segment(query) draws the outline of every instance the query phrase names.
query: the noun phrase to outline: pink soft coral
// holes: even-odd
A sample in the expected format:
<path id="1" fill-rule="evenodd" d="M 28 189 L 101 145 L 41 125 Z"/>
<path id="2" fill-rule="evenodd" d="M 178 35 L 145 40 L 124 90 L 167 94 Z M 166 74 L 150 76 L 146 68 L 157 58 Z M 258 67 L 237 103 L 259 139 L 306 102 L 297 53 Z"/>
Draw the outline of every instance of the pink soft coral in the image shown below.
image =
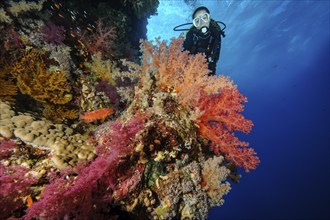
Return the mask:
<path id="1" fill-rule="evenodd" d="M 126 197 L 137 185 L 140 182 L 144 168 L 142 164 L 133 165 L 134 161 L 129 160 L 131 154 L 134 150 L 134 138 L 137 132 L 143 128 L 143 121 L 142 117 L 136 116 L 129 121 L 128 123 L 124 124 L 118 121 L 110 124 L 110 134 L 106 134 L 98 146 L 98 157 L 87 166 L 80 167 L 76 172 L 78 175 L 70 175 L 55 179 L 51 184 L 46 187 L 42 196 L 41 200 L 35 203 L 27 210 L 27 214 L 23 219 L 30 219 L 34 217 L 45 219 L 61 218 L 70 217 L 77 219 L 109 219 L 110 206 L 109 205 L 114 199 Z"/>
<path id="2" fill-rule="evenodd" d="M 17 209 L 22 208 L 25 204 L 24 198 L 32 192 L 30 186 L 36 182 L 36 178 L 27 172 L 30 171 L 23 166 L 18 165 L 14 165 L 7 167 L 3 166 L 0 162 L 0 186 L 1 184 L 0 191 L 0 204 L 1 210 L 0 215 L 0 219 L 4 219 L 10 217 L 11 213 Z"/>
<path id="3" fill-rule="evenodd" d="M 17 146 L 15 142 L 11 140 L 1 140 L 0 143 L 0 159 L 4 159 L 10 157 L 13 153 L 13 152 Z"/>
<path id="4" fill-rule="evenodd" d="M 112 150 L 115 148 L 122 148 L 127 150 L 131 150 L 128 146 L 132 144 L 132 140 L 133 140 L 136 133 L 142 129 L 144 125 L 143 121 L 143 117 L 139 115 L 137 115 L 128 122 L 129 123 L 124 124 L 120 121 L 118 120 L 110 123 L 109 126 L 109 133 L 104 134 L 99 140 L 99 143 L 97 147 L 96 146 L 96 151 L 98 155 L 102 155 L 107 154 L 110 149 Z"/>

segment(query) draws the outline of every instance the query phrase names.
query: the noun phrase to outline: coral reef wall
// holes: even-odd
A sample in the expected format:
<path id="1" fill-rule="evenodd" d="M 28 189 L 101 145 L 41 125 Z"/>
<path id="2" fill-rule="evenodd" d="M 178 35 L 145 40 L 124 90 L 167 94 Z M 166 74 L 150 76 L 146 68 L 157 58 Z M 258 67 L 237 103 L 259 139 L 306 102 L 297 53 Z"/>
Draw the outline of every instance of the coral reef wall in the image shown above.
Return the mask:
<path id="1" fill-rule="evenodd" d="M 148 16 L 156 12 L 158 0 L 74 1 L 57 1 L 53 0 L 27 1 L 0 2 L 0 84 L 0 160 L 0 208 L 0 218 L 39 219 L 206 219 L 210 208 L 223 205 L 225 196 L 241 178 L 241 173 L 256 169 L 260 162 L 254 151 L 247 142 L 238 139 L 237 132 L 249 133 L 254 123 L 243 116 L 244 104 L 247 100 L 227 76 L 208 76 L 207 62 L 202 54 L 192 55 L 182 49 L 183 36 L 168 42 L 157 39 L 153 42 L 145 41 L 145 23 Z"/>

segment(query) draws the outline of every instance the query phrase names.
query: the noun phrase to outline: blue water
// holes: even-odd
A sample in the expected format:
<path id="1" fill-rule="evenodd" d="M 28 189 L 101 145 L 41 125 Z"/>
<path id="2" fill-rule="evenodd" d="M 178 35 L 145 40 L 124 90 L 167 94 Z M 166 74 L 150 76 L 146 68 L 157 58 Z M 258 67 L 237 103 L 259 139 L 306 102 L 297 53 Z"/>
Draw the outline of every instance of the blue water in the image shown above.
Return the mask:
<path id="1" fill-rule="evenodd" d="M 255 123 L 253 131 L 248 135 L 241 136 L 258 152 L 262 163 L 256 170 L 244 175 L 239 185 L 232 185 L 232 189 L 225 199 L 225 203 L 222 207 L 213 209 L 210 213 L 209 219 L 264 219 L 330 219 L 330 113 L 329 28 L 329 1 L 231 1 L 208 1 L 194 0 L 189 6 L 182 1 L 161 0 L 157 16 L 150 17 L 147 34 L 149 41 L 160 35 L 162 40 L 178 36 L 181 32 L 173 32 L 173 27 L 190 21 L 191 14 L 195 7 L 203 5 L 210 9 L 212 18 L 227 23 L 226 36 L 223 40 L 221 54 L 217 69 L 218 74 L 224 74 L 230 76 L 238 86 L 239 90 L 249 99 L 243 114 Z"/>

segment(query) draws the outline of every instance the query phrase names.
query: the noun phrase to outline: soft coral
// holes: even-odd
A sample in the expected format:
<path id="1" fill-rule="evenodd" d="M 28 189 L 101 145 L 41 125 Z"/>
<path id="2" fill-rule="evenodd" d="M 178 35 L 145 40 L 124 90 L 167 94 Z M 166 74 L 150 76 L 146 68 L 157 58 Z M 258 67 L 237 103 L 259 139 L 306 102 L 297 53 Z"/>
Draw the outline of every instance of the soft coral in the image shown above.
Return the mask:
<path id="1" fill-rule="evenodd" d="M 200 134 L 206 138 L 212 141 L 211 148 L 217 155 L 223 154 L 228 161 L 232 161 L 235 165 L 243 167 L 247 172 L 257 167 L 260 162 L 256 154 L 252 148 L 246 148 L 249 144 L 246 142 L 241 141 L 235 136 L 234 131 L 240 131 L 245 133 L 249 133 L 253 127 L 253 122 L 244 118 L 245 117 L 239 113 L 245 109 L 242 103 L 248 100 L 241 94 L 235 86 L 225 86 L 220 89 L 218 93 L 207 95 L 206 93 L 202 93 L 198 106 L 202 113 L 197 120 L 197 126 L 198 124 Z"/>
<path id="2" fill-rule="evenodd" d="M 6 218 L 10 216 L 12 212 L 23 207 L 25 204 L 24 198 L 31 193 L 32 193 L 31 186 L 33 184 L 36 182 L 36 178 L 28 172 L 30 170 L 25 167 L 18 165 L 13 165 L 6 167 L 0 163 L 0 186 L 1 184 L 0 191 L 0 204 L 1 210 L 0 215 L 0 219 Z"/>
<path id="3" fill-rule="evenodd" d="M 114 27 L 105 27 L 102 21 L 103 20 L 98 20 L 96 24 L 96 29 L 95 33 L 91 34 L 89 32 L 85 32 L 82 38 L 84 42 L 88 52 L 92 54 L 96 54 L 101 51 L 103 57 L 112 52 L 113 52 L 114 45 L 115 47 L 114 41 L 117 37 L 117 35 L 116 31 Z"/>
<path id="4" fill-rule="evenodd" d="M 76 175 L 67 175 L 65 174 L 61 177 L 54 180 L 51 184 L 46 187 L 42 196 L 41 200 L 35 203 L 27 210 L 27 214 L 23 219 L 30 219 L 36 217 L 44 219 L 54 219 L 54 215 L 57 219 L 68 217 L 73 217 L 77 219 L 109 219 L 110 208 L 109 203 L 116 198 L 122 198 L 128 195 L 137 185 L 140 181 L 145 166 L 137 163 L 135 167 L 132 163 L 136 162 L 129 159 L 131 154 L 134 150 L 133 141 L 136 134 L 144 126 L 142 117 L 136 116 L 125 124 L 119 121 L 111 123 L 109 127 L 110 134 L 104 135 L 104 141 L 100 142 L 98 148 L 103 151 L 98 150 L 98 157 L 87 166 L 83 166 L 76 170 Z"/>
<path id="5" fill-rule="evenodd" d="M 52 22 L 50 21 L 48 21 L 42 28 L 41 30 L 43 34 L 44 40 L 48 43 L 58 45 L 62 44 L 65 38 L 64 31 L 64 27 L 62 26 L 58 26 Z"/>

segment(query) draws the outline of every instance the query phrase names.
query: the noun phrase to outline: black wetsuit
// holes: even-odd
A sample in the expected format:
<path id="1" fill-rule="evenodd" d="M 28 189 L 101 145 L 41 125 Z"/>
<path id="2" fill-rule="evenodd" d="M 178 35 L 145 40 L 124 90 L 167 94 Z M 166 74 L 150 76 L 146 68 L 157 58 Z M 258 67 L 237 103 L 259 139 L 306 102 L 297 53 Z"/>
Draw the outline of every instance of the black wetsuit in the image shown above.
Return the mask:
<path id="1" fill-rule="evenodd" d="M 185 40 L 183 44 L 184 49 L 189 51 L 190 54 L 205 53 L 208 63 L 208 68 L 212 71 L 209 75 L 216 75 L 216 64 L 219 59 L 221 46 L 221 37 L 222 31 L 219 25 L 215 21 L 211 19 L 211 20 L 208 32 L 204 34 L 194 26 L 189 30 L 186 36 Z"/>

